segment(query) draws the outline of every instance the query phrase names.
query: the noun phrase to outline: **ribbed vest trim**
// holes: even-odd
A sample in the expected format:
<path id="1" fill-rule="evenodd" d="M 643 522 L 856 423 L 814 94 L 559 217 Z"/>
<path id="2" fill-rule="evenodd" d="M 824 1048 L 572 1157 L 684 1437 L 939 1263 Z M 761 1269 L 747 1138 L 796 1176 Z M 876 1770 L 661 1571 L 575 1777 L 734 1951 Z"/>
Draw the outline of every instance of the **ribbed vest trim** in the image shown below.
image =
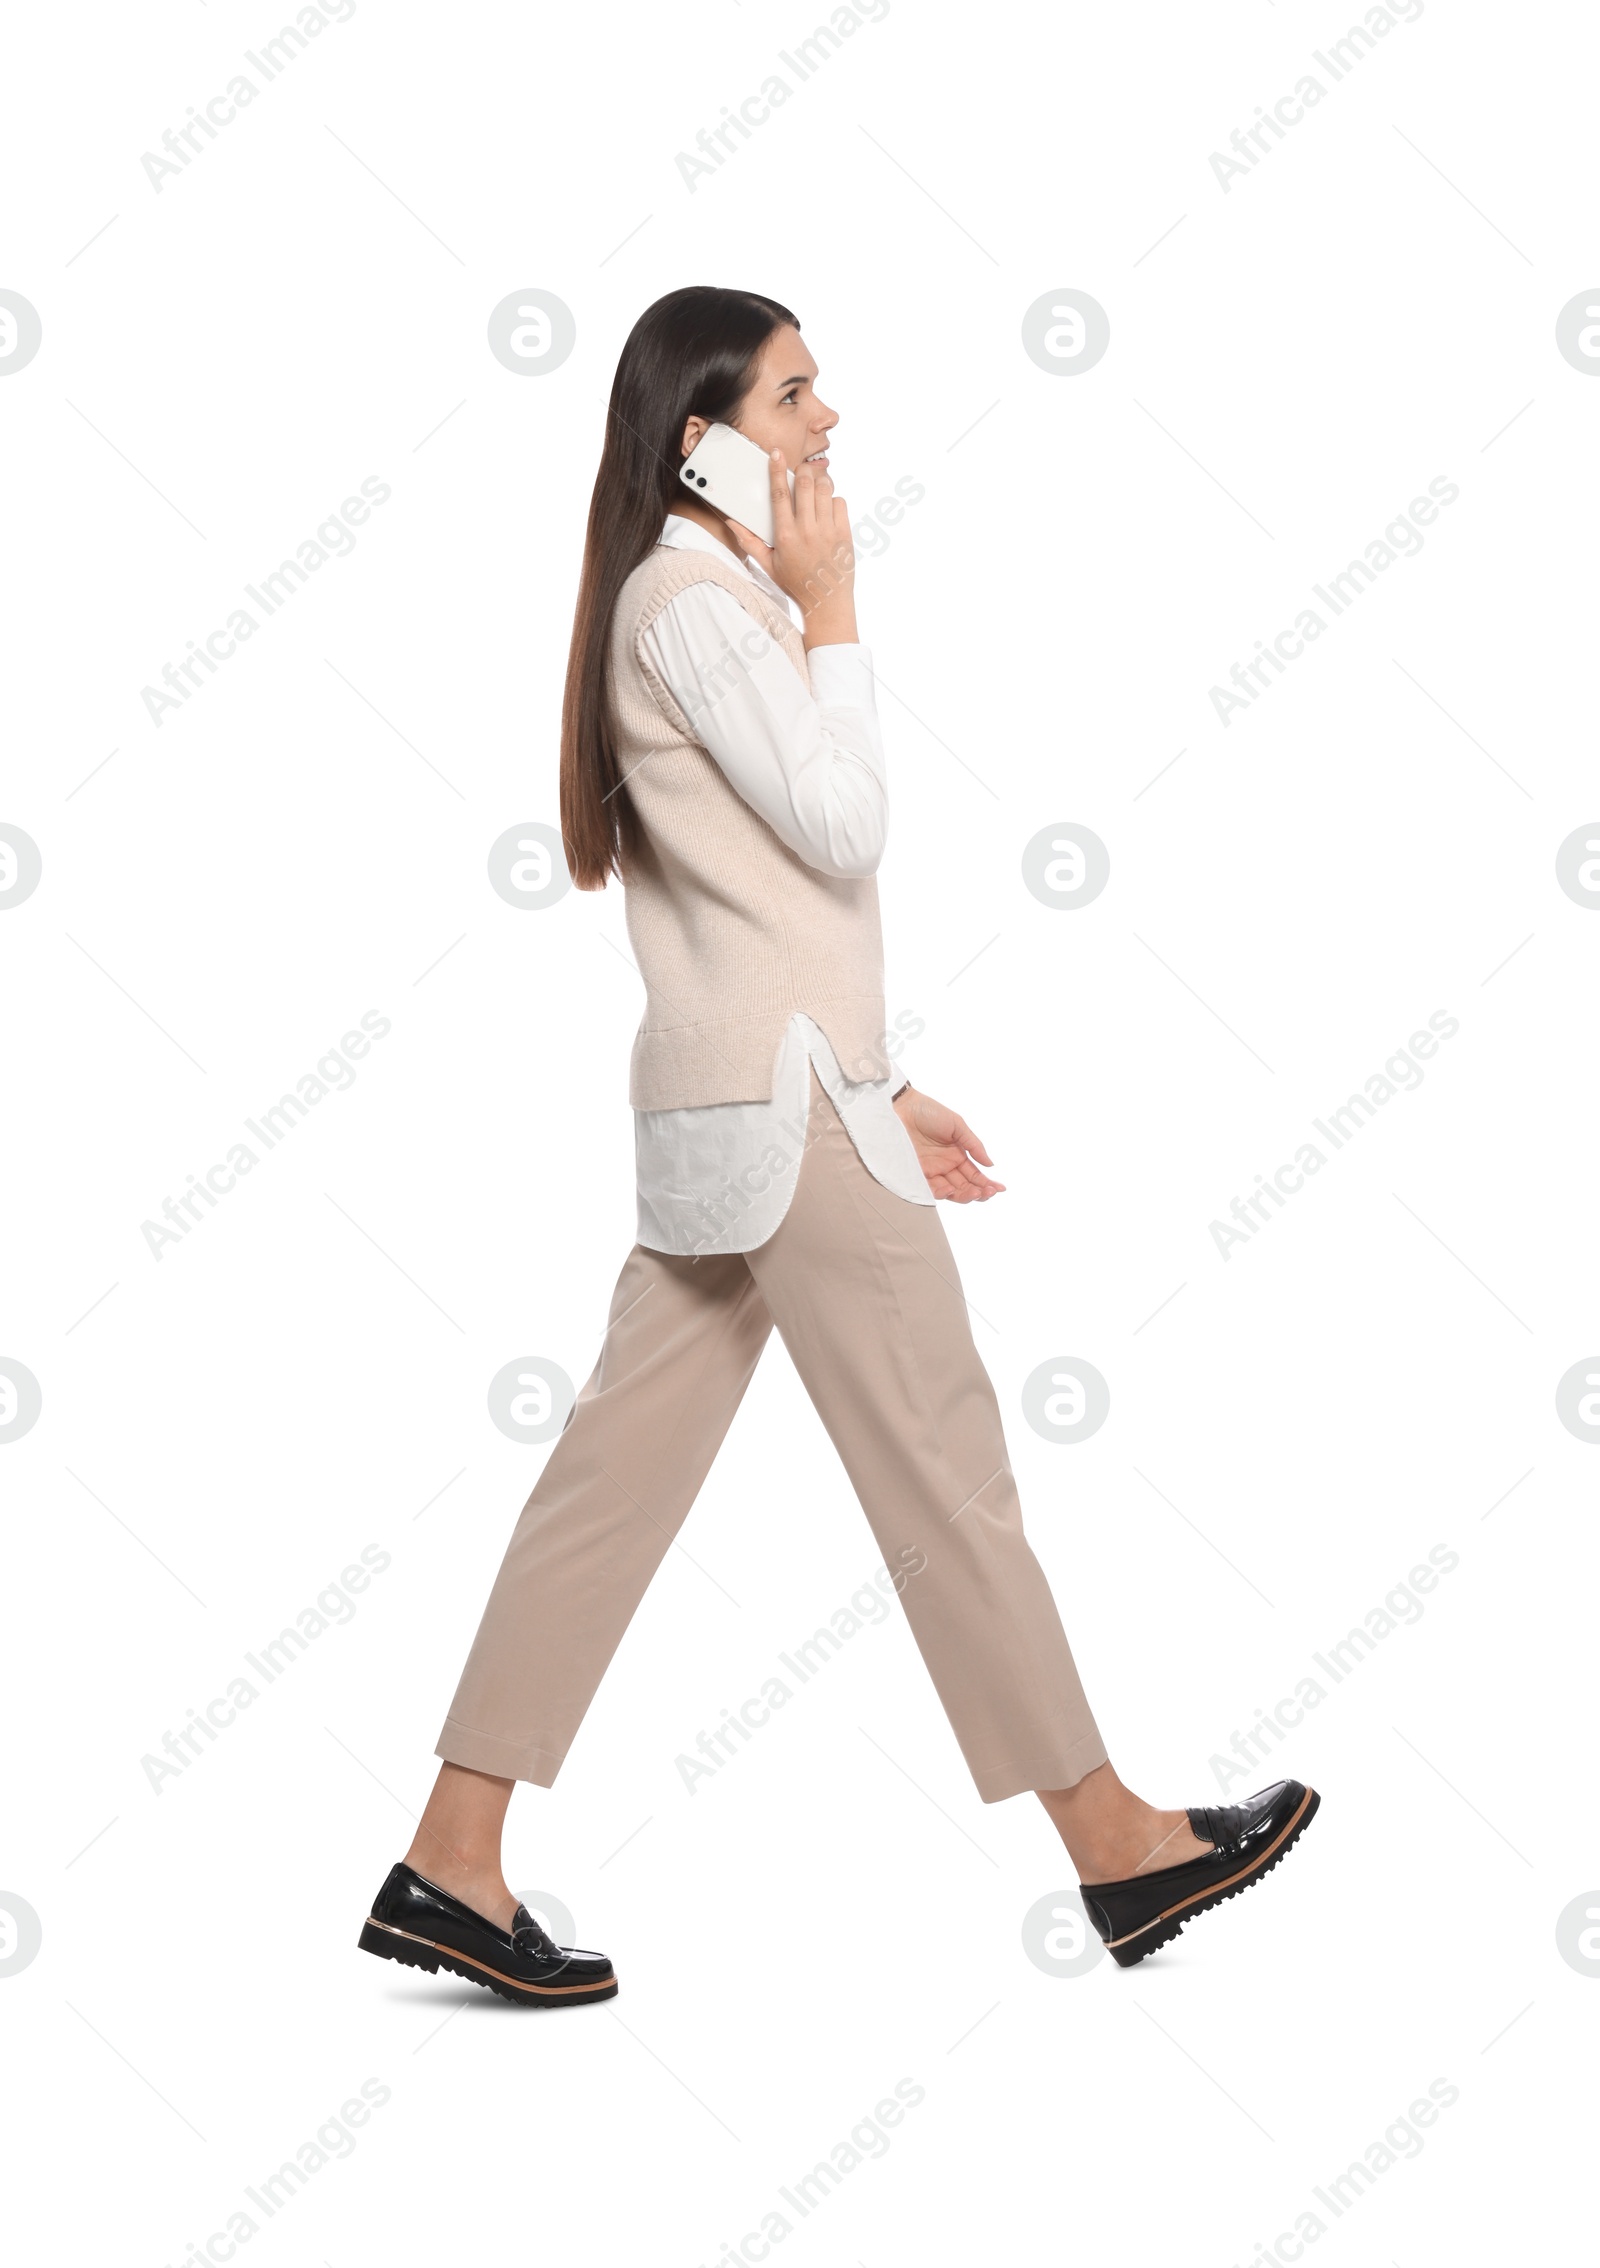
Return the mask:
<path id="1" fill-rule="evenodd" d="M 887 1077 L 881 936 L 876 879 L 831 877 L 809 867 L 736 792 L 638 646 L 651 621 L 680 591 L 701 580 L 720 583 L 809 683 L 801 634 L 736 564 L 696 550 L 660 546 L 630 575 L 619 598 L 611 636 L 609 685 L 623 775 L 639 823 L 640 845 L 624 866 L 625 916 L 647 997 L 630 1064 L 630 1102 L 638 1109 L 663 1109 L 771 1098 L 778 1045 L 794 1011 L 809 1012 L 825 1033 L 848 1079 Z"/>

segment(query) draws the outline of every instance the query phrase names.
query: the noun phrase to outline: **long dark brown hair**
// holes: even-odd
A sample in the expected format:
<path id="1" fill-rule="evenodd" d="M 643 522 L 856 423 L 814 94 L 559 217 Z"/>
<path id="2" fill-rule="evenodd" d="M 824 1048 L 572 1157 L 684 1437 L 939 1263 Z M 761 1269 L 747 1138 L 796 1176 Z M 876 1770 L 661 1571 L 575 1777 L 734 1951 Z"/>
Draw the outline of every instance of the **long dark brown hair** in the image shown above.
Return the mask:
<path id="1" fill-rule="evenodd" d="M 622 585 L 655 546 L 679 488 L 683 430 L 689 416 L 730 423 L 753 381 L 761 350 L 777 328 L 799 323 L 792 311 L 757 292 L 686 286 L 654 302 L 634 324 L 619 359 L 608 407 L 604 448 L 592 496 L 565 688 L 560 762 L 560 816 L 569 870 L 578 889 L 602 889 L 635 847 L 637 823 L 619 767 L 616 727 L 608 698 L 607 659 L 613 617 Z"/>

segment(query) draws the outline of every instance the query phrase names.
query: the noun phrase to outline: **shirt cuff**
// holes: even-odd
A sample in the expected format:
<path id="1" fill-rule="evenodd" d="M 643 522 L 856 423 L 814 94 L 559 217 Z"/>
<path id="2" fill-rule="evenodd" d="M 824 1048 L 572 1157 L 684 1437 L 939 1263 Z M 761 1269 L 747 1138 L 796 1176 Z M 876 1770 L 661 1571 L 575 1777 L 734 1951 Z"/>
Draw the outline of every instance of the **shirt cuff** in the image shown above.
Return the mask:
<path id="1" fill-rule="evenodd" d="M 807 652 L 808 676 L 813 697 L 819 705 L 856 707 L 875 714 L 875 689 L 871 650 L 864 645 L 854 643 L 814 647 Z"/>

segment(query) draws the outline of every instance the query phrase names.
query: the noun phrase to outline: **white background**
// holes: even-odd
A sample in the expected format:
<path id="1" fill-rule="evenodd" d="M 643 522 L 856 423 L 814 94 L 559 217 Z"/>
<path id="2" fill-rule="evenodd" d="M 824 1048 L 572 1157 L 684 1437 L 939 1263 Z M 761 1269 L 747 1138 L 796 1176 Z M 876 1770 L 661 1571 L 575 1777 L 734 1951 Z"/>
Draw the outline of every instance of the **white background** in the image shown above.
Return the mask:
<path id="1" fill-rule="evenodd" d="M 1595 819 L 1595 381 L 1556 352 L 1557 312 L 1596 283 L 1592 16 L 1432 0 L 1337 82 L 1311 59 L 1363 15 L 1310 1 L 1027 12 L 895 0 L 691 191 L 674 161 L 825 18 L 769 0 L 686 9 L 357 6 L 157 191 L 140 163 L 290 18 L 240 0 L 26 13 L 8 34 L 2 284 L 40 311 L 42 349 L 4 385 L 5 820 L 39 844 L 42 882 L 0 925 L 9 1103 L 0 1352 L 40 1381 L 39 1422 L 3 1449 L 11 1783 L 1 1889 L 40 1915 L 43 1949 L 1 1984 L 10 2198 L 31 2257 L 179 2263 L 369 2078 L 389 2100 L 248 2244 L 262 2263 L 495 2258 L 708 2264 L 783 2209 L 783 2258 L 865 2266 L 1018 2257 L 1243 2265 L 1313 2209 L 1343 2264 L 1539 2257 L 1573 2231 L 1598 1985 L 1559 1957 L 1556 1916 L 1600 1880 L 1589 1791 L 1596 1451 L 1557 1420 L 1556 1381 L 1595 1353 L 1595 913 L 1556 886 L 1557 845 Z M 633 1225 L 625 1059 L 640 1006 L 616 889 L 526 912 L 489 889 L 489 844 L 555 812 L 559 694 L 586 507 L 615 357 L 640 310 L 684 282 L 750 285 L 796 308 L 841 422 L 835 474 L 859 521 L 907 475 L 927 492 L 859 576 L 889 745 L 888 1008 L 923 1024 L 905 1065 L 980 1129 L 1008 1193 L 948 1220 L 1039 1549 L 1123 1778 L 1160 1804 L 1220 1800 L 1213 1760 L 1440 1544 L 1460 1563 L 1230 1796 L 1291 1770 L 1325 1797 L 1290 1865 L 1136 1970 L 1047 1976 L 1023 1952 L 1022 1916 L 1074 1875 L 1037 1805 L 979 1803 L 901 1617 L 863 1632 L 715 1779 L 687 1793 L 674 1761 L 872 1574 L 869 1530 L 777 1342 L 552 1791 L 518 1791 L 507 1871 L 618 1963 L 616 2002 L 544 2017 L 358 1957 L 356 1932 L 433 1779 L 432 1745 L 506 1537 L 543 1459 L 490 1424 L 488 1379 L 529 1354 L 585 1377 Z M 140 1228 L 373 1008 L 393 1025 L 359 1071 L 158 1261 Z M 393 494 L 335 559 L 157 727 L 140 697 L 371 475 Z M 336 1626 L 158 1793 L 141 1762 L 370 1544 L 391 1563 Z M 1209 1229 L 1440 1009 L 1460 1031 L 1326 1168 L 1225 1261 Z M 1226 729 L 1209 695 L 1440 475 L 1460 497 Z M 1023 1378 L 1068 1354 L 1104 1373 L 1110 1418 L 1081 1445 L 1046 1442 L 1021 1417 Z M 1044 907 L 1021 884 L 1023 845 L 1064 820 L 1103 838 L 1111 881 L 1092 906 Z M 567 303 L 578 344 L 558 371 L 514 374 L 487 351 L 489 310 L 526 287 Z M 1042 370 L 1022 351 L 1023 312 L 1063 286 L 1102 303 L 1112 343 L 1092 372 Z M 779 2200 L 904 2078 L 925 2097 L 804 2220 Z M 1339 2219 L 1314 2199 L 1437 2079 L 1459 2097 Z M 1208 160 L 1310 70 L 1327 97 L 1225 191 Z"/>

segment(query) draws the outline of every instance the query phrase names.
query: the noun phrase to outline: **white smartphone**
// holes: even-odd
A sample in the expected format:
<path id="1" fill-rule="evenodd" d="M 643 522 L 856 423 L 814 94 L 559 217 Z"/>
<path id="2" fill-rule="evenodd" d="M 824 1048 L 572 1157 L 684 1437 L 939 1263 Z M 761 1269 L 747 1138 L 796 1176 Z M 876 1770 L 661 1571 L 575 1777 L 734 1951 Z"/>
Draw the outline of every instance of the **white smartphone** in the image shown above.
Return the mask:
<path id="1" fill-rule="evenodd" d="M 721 423 L 713 423 L 680 468 L 680 480 L 684 486 L 740 523 L 770 547 L 775 537 L 771 498 L 768 454 L 733 428 Z M 794 474 L 786 473 L 791 497 L 794 489 Z"/>

